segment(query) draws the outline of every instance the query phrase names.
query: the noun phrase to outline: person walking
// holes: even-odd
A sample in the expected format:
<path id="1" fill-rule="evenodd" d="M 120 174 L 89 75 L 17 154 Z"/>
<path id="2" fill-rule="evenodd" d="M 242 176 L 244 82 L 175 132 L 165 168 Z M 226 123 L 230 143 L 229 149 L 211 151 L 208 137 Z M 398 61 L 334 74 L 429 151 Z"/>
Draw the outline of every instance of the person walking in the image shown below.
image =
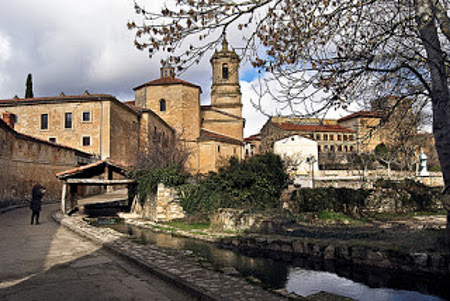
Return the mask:
<path id="1" fill-rule="evenodd" d="M 32 198 L 30 206 L 30 208 L 32 211 L 31 219 L 31 223 L 32 225 L 35 219 L 35 224 L 38 225 L 39 223 L 39 217 L 41 209 L 42 201 L 42 199 L 45 193 L 45 187 L 39 184 L 35 184 L 32 190 Z"/>

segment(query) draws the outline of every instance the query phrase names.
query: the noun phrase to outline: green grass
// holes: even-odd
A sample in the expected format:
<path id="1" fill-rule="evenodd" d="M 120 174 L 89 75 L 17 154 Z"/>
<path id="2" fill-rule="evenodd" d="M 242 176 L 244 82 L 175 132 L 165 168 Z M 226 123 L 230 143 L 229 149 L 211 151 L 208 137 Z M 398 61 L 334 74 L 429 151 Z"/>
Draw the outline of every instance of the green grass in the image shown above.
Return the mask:
<path id="1" fill-rule="evenodd" d="M 194 223 L 190 224 L 185 222 L 179 221 L 174 221 L 170 222 L 167 222 L 163 224 L 169 226 L 176 228 L 180 230 L 188 231 L 197 230 L 208 230 L 210 226 L 209 224 L 203 223 Z"/>

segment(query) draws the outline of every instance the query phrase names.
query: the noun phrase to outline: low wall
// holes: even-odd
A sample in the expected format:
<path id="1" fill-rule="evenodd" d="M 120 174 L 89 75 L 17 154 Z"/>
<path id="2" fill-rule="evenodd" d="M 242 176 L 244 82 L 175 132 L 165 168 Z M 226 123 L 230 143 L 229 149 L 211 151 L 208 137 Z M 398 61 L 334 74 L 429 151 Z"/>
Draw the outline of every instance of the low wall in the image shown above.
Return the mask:
<path id="1" fill-rule="evenodd" d="M 171 221 L 175 219 L 180 219 L 185 217 L 183 209 L 180 204 L 177 194 L 175 190 L 160 183 L 157 188 L 157 191 L 156 195 L 152 195 L 147 197 L 142 204 L 139 200 L 139 196 L 135 197 L 131 210 L 134 213 L 151 220 L 155 222 L 164 222 Z"/>
<path id="2" fill-rule="evenodd" d="M 393 171 L 389 174 L 386 170 L 377 170 L 367 171 L 365 175 L 363 175 L 362 171 L 354 170 L 326 170 L 315 172 L 313 180 L 311 176 L 296 176 L 294 179 L 294 184 L 303 187 L 312 187 L 312 181 L 314 181 L 314 187 L 324 187 L 347 188 L 351 188 L 355 189 L 362 188 L 372 189 L 374 187 L 374 183 L 379 179 L 403 180 L 407 178 L 420 182 L 431 187 L 443 187 L 444 185 L 443 177 L 441 172 L 430 172 L 430 176 L 424 177 L 416 176 L 414 173 Z"/>
<path id="3" fill-rule="evenodd" d="M 0 207 L 4 207 L 31 199 L 31 191 L 33 186 L 38 182 L 48 188 L 43 200 L 59 200 L 61 196 L 62 183 L 58 182 L 55 174 L 65 170 L 77 167 L 80 159 L 89 160 L 90 155 L 73 149 L 55 144 L 16 132 L 0 119 Z"/>

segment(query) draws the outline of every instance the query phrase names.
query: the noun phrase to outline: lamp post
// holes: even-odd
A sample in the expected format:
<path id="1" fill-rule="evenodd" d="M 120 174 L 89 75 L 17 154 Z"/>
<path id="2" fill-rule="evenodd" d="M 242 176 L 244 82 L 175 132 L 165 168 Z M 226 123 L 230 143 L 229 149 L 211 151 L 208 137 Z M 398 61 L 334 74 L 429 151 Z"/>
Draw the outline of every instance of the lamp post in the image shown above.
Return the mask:
<path id="1" fill-rule="evenodd" d="M 307 157 L 306 162 L 310 164 L 311 178 L 311 188 L 314 188 L 315 184 L 314 186 L 314 163 L 316 162 L 316 158 L 313 156 L 309 156 L 311 157 Z"/>

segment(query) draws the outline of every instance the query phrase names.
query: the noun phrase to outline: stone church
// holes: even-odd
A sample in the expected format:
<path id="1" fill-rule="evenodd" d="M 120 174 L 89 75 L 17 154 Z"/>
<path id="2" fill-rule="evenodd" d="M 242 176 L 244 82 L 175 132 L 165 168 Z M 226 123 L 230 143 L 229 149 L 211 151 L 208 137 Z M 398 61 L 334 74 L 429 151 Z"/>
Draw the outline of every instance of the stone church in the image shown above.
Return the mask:
<path id="1" fill-rule="evenodd" d="M 0 111 L 8 116 L 13 116 L 13 122 L 8 122 L 16 131 L 58 144 L 75 148 L 102 159 L 109 158 L 125 164 L 135 164 L 136 155 L 142 148 L 158 143 L 165 147 L 172 147 L 176 136 L 191 154 L 186 165 L 190 173 L 204 173 L 217 170 L 229 157 L 234 156 L 242 159 L 244 155 L 243 128 L 246 121 L 242 118 L 242 106 L 238 72 L 240 60 L 236 53 L 228 48 L 228 43 L 224 39 L 221 50 L 216 50 L 210 61 L 212 66 L 211 105 L 200 105 L 201 86 L 176 78 L 174 70 L 171 66 L 162 66 L 160 78 L 135 87 L 135 100 L 127 103 L 118 101 L 114 96 L 103 94 L 91 94 L 86 91 L 83 95 L 67 96 L 63 94 L 57 97 L 17 98 L 0 100 Z"/>

